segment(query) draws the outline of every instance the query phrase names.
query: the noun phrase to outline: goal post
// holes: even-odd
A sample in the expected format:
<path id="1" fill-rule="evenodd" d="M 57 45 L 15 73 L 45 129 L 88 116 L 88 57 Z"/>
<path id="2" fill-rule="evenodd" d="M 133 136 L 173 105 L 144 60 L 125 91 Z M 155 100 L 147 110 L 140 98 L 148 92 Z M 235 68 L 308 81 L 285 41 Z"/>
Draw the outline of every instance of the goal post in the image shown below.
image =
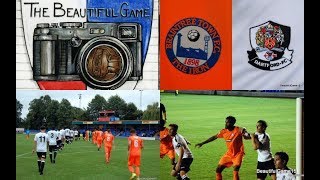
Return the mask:
<path id="1" fill-rule="evenodd" d="M 304 97 L 299 97 L 301 98 L 296 98 L 296 176 L 296 180 L 302 180 L 305 178 L 303 177 L 304 171 Z"/>

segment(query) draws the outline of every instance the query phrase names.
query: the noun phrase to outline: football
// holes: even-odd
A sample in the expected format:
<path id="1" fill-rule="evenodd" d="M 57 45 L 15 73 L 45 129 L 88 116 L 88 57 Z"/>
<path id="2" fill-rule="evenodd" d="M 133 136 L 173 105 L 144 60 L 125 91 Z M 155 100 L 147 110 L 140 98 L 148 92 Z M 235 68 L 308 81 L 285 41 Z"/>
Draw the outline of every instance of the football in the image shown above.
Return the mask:
<path id="1" fill-rule="evenodd" d="M 199 39 L 200 35 L 200 34 L 197 30 L 193 29 L 189 31 L 187 37 L 188 35 L 188 39 L 192 42 L 195 42 Z"/>

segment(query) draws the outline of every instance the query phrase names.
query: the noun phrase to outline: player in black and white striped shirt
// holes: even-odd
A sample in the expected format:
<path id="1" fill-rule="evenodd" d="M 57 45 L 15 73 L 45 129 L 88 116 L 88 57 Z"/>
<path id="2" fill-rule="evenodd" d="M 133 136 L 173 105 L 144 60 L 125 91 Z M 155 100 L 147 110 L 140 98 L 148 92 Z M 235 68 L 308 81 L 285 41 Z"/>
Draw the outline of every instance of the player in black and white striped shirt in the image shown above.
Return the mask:
<path id="1" fill-rule="evenodd" d="M 187 172 L 190 171 L 190 167 L 193 161 L 193 156 L 188 146 L 189 142 L 181 135 L 177 133 L 178 127 L 178 125 L 174 124 L 170 124 L 169 127 L 169 134 L 172 138 L 172 142 L 175 151 L 178 156 L 178 160 L 176 164 L 175 164 L 171 173 L 171 175 L 175 177 L 179 180 L 187 180 L 191 179 L 187 176 Z"/>

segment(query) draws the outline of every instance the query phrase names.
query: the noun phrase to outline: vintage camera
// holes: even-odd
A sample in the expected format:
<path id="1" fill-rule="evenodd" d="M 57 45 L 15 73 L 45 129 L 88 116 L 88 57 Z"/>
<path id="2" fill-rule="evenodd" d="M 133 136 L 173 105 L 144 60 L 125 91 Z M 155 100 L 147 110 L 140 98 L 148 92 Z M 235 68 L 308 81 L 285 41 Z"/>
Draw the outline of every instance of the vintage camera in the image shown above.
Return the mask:
<path id="1" fill-rule="evenodd" d="M 55 81 L 61 81 L 82 80 L 89 86 L 96 89 L 115 89 L 119 87 L 127 80 L 142 80 L 141 26 L 136 23 L 91 23 L 69 22 L 61 22 L 60 24 L 54 23 L 50 25 L 46 23 L 37 24 L 37 26 L 34 30 L 33 41 L 33 74 L 34 80 Z"/>

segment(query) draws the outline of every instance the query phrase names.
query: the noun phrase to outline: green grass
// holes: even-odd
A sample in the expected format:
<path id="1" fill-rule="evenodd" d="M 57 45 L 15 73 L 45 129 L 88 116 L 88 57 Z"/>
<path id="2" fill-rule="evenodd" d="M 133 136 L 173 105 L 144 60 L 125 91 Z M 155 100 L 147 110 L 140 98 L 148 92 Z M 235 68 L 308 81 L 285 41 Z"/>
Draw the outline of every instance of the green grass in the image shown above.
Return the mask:
<path id="1" fill-rule="evenodd" d="M 256 130 L 256 122 L 261 119 L 266 120 L 268 124 L 267 132 L 271 138 L 271 150 L 273 154 L 278 151 L 284 151 L 288 153 L 289 157 L 288 167 L 295 168 L 296 159 L 295 141 L 296 124 L 295 109 L 296 104 L 295 99 L 269 98 L 245 97 L 221 96 L 180 94 L 174 97 L 174 93 L 161 93 L 161 101 L 166 106 L 167 116 L 167 126 L 171 123 L 175 123 L 179 125 L 178 132 L 191 142 L 190 148 L 194 156 L 194 160 L 191 166 L 191 170 L 188 174 L 191 179 L 215 179 L 215 170 L 221 157 L 226 151 L 226 146 L 224 140 L 220 139 L 205 145 L 199 149 L 194 147 L 195 144 L 203 141 L 219 132 L 225 126 L 225 117 L 231 115 L 237 118 L 236 126 L 246 127 L 250 133 Z M 247 180 L 256 180 L 257 153 L 252 147 L 250 140 L 244 140 L 245 150 L 245 156 L 240 171 L 240 178 Z M 168 157 L 160 161 L 160 179 L 170 180 L 176 179 L 170 176 L 171 166 Z M 227 180 L 231 180 L 233 168 L 228 168 L 223 171 L 223 178 Z"/>
<path id="2" fill-rule="evenodd" d="M 58 152 L 55 165 L 50 163 L 49 153 L 48 152 L 43 176 L 40 176 L 38 172 L 36 152 L 32 155 L 33 140 L 34 136 L 32 135 L 29 140 L 26 140 L 25 135 L 17 134 L 16 137 L 16 180 L 28 180 L 26 179 L 34 180 L 40 179 L 53 180 L 55 179 L 60 180 L 69 180 L 73 179 L 80 180 L 102 179 L 107 180 L 128 180 L 131 175 L 127 166 L 127 138 L 115 138 L 115 149 L 112 150 L 111 159 L 109 165 L 105 164 L 105 160 L 104 151 L 97 151 L 97 147 L 90 142 L 86 142 L 82 140 L 78 141 L 74 141 L 74 143 L 70 145 L 65 145 L 65 150 Z M 160 174 L 159 169 L 159 141 L 149 141 L 145 140 L 144 143 L 145 148 L 142 152 L 141 163 L 141 174 L 140 178 L 159 179 Z"/>

